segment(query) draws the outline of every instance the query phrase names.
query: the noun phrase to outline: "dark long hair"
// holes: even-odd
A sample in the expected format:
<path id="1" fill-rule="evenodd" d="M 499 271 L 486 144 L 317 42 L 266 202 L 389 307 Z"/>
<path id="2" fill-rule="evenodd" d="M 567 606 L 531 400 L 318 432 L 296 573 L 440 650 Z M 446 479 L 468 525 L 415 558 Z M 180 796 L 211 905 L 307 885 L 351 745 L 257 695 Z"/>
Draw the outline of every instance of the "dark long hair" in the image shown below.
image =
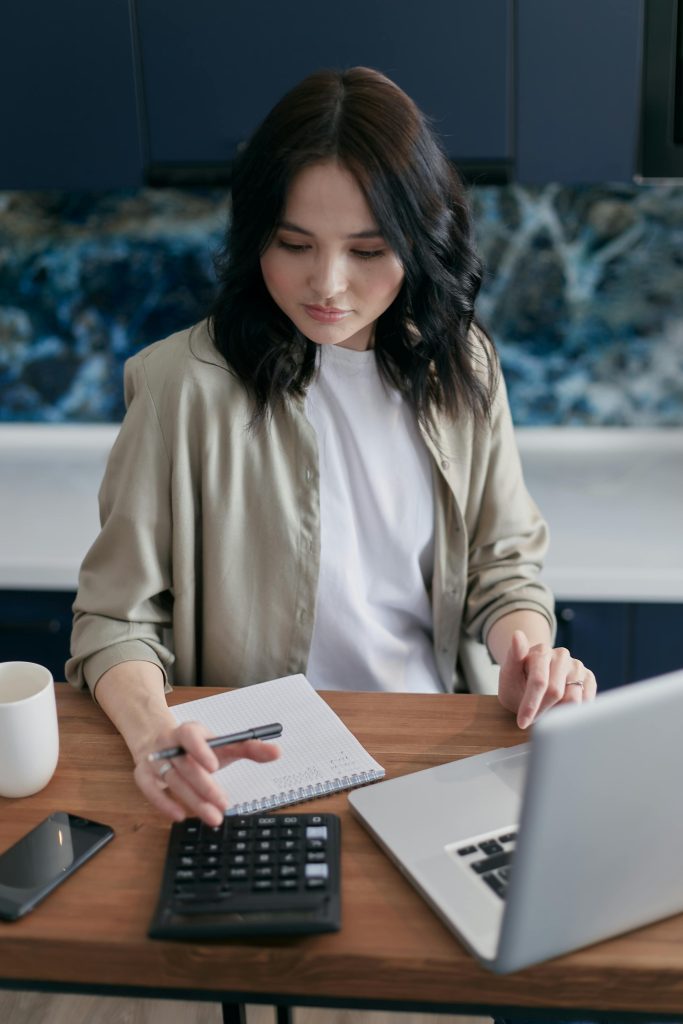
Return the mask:
<path id="1" fill-rule="evenodd" d="M 354 175 L 386 240 L 401 262 L 406 276 L 398 296 L 377 321 L 373 344 L 380 374 L 405 394 L 422 423 L 429 428 L 436 409 L 454 416 L 466 410 L 478 421 L 489 415 L 499 367 L 489 338 L 474 318 L 474 305 L 483 272 L 473 245 L 471 221 L 462 184 L 413 101 L 390 80 L 375 70 L 359 67 L 344 72 L 321 71 L 311 75 L 285 95 L 264 120 L 234 164 L 231 183 L 232 215 L 224 247 L 216 258 L 219 286 L 209 314 L 212 341 L 248 390 L 255 403 L 256 422 L 289 396 L 303 395 L 315 372 L 317 345 L 306 339 L 270 297 L 261 274 L 260 257 L 270 242 L 285 208 L 288 187 L 297 173 L 315 163 L 334 159 Z"/>

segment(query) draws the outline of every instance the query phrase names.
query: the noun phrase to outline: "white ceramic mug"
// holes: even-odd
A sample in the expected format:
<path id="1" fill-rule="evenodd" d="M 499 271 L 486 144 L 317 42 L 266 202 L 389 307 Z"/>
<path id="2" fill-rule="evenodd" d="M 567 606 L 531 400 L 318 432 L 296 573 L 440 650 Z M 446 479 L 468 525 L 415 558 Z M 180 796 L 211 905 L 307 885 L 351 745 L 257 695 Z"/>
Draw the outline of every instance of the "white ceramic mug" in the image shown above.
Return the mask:
<path id="1" fill-rule="evenodd" d="M 0 662 L 0 797 L 26 797 L 44 788 L 52 777 L 57 766 L 59 751 L 59 738 L 53 677 L 49 670 L 41 665 L 25 662 Z"/>

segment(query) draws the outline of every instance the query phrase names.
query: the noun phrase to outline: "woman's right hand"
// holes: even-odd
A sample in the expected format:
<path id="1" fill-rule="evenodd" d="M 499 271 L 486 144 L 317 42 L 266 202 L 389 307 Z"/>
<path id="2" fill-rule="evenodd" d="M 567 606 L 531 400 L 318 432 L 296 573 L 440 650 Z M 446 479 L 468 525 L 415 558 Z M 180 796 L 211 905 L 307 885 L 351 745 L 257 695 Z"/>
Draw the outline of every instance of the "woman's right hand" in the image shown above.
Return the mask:
<path id="1" fill-rule="evenodd" d="M 280 749 L 276 744 L 253 740 L 213 749 L 205 741 L 212 735 L 204 725 L 188 722 L 178 726 L 166 702 L 164 691 L 164 677 L 159 665 L 146 661 L 128 661 L 117 664 L 106 671 L 96 683 L 95 698 L 124 738 L 135 763 L 134 777 L 140 789 L 153 806 L 176 822 L 195 815 L 213 827 L 220 824 L 230 800 L 212 776 L 217 769 L 243 757 L 263 763 L 280 757 Z M 166 761 L 149 762 L 148 754 L 174 746 L 182 746 L 188 753 Z"/>
<path id="2" fill-rule="evenodd" d="M 174 821 L 181 821 L 188 816 L 198 817 L 211 826 L 221 825 L 230 798 L 212 777 L 216 770 L 238 759 L 247 758 L 256 762 L 267 762 L 278 758 L 281 752 L 277 744 L 253 740 L 218 748 L 210 748 L 206 741 L 211 735 L 210 731 L 199 723 L 188 722 L 176 727 L 164 727 L 144 749 L 136 751 L 135 779 L 140 789 L 153 806 Z M 148 753 L 174 746 L 182 746 L 187 753 L 165 761 L 148 761 Z"/>

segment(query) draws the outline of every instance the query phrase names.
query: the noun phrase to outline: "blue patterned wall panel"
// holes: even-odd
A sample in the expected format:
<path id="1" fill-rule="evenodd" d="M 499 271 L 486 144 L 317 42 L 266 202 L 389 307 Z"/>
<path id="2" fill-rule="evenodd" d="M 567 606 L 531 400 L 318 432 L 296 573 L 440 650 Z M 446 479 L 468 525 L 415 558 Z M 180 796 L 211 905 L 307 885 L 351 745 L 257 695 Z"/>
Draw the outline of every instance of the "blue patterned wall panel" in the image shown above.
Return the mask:
<path id="1" fill-rule="evenodd" d="M 488 271 L 477 308 L 499 347 L 517 425 L 584 425 L 683 426 L 683 189 L 669 186 L 568 188 L 550 185 L 535 190 L 516 186 L 473 188 L 472 197 L 479 246 Z M 17 192 L 0 194 L 0 421 L 117 422 L 122 416 L 122 366 L 126 358 L 142 346 L 193 323 L 203 315 L 213 288 L 212 256 L 228 221 L 230 207 L 223 191 L 145 190 L 101 195 Z"/>

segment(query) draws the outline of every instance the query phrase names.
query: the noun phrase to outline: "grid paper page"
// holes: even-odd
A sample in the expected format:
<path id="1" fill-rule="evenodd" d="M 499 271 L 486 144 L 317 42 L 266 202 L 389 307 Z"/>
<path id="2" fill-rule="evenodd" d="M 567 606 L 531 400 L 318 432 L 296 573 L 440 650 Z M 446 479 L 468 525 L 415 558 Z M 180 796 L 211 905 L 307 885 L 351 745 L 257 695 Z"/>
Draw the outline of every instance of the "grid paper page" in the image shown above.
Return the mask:
<path id="1" fill-rule="evenodd" d="M 229 814 L 244 813 L 280 806 L 378 779 L 384 775 L 384 769 L 369 754 L 336 714 L 323 700 L 303 675 L 299 674 L 248 686 L 238 690 L 186 702 L 171 709 L 178 722 L 200 721 L 217 736 L 277 721 L 283 725 L 283 733 L 277 740 L 283 755 L 274 762 L 259 765 L 244 758 L 218 771 L 215 776 L 230 798 Z"/>

